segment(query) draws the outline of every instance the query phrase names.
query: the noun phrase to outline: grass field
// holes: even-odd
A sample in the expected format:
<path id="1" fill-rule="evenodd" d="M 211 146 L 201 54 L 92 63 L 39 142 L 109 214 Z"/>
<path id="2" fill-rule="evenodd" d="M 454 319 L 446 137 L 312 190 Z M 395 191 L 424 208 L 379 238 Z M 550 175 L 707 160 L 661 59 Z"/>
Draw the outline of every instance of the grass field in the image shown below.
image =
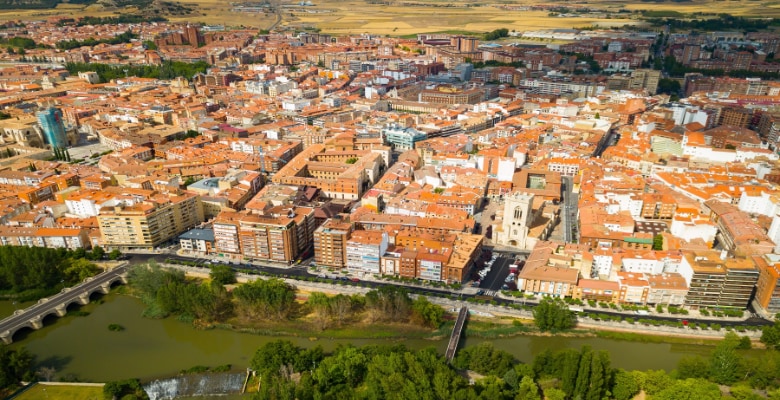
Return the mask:
<path id="1" fill-rule="evenodd" d="M 103 400 L 103 388 L 95 386 L 43 385 L 37 384 L 16 398 L 16 400 L 55 400 Z"/>

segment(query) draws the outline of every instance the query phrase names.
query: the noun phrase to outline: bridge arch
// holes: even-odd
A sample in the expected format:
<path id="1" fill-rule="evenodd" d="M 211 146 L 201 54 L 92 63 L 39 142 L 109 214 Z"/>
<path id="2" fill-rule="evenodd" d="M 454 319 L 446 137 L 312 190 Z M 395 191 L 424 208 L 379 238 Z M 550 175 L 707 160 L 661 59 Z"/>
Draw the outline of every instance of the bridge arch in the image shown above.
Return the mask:
<path id="1" fill-rule="evenodd" d="M 45 326 L 52 323 L 57 320 L 60 316 L 57 312 L 56 309 L 53 309 L 46 313 L 47 314 L 42 314 L 40 318 L 40 321 L 43 326 Z"/>
<path id="2" fill-rule="evenodd" d="M 26 324 L 18 327 L 14 330 L 11 331 L 9 336 L 11 339 L 11 341 L 15 341 L 23 339 L 27 337 L 31 332 L 35 331 L 34 327 L 30 324 Z"/>

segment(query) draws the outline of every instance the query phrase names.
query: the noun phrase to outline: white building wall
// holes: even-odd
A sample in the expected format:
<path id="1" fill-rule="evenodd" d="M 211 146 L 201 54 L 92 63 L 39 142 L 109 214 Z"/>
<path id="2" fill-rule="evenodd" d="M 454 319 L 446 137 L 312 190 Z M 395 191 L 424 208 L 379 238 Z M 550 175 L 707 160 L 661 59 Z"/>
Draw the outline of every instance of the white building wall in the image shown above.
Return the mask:
<path id="1" fill-rule="evenodd" d="M 623 258 L 622 263 L 623 271 L 633 273 L 658 274 L 663 273 L 664 263 L 657 260 L 637 258 Z"/>

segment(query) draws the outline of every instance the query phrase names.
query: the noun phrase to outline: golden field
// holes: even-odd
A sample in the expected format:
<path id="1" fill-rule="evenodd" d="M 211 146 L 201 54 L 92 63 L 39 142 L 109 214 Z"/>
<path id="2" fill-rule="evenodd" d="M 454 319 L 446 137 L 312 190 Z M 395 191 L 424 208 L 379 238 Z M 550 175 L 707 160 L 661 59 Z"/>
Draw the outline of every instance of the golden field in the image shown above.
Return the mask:
<path id="1" fill-rule="evenodd" d="M 486 32 L 501 28 L 520 31 L 561 27 L 569 28 L 596 25 L 607 27 L 638 23 L 640 21 L 627 19 L 571 18 L 550 17 L 546 11 L 510 11 L 495 6 L 459 7 L 391 6 L 368 4 L 362 1 L 351 1 L 343 2 L 327 1 L 308 8 L 310 12 L 300 12 L 301 8 L 297 8 L 292 19 L 286 15 L 283 25 L 305 25 L 320 28 L 323 32 L 335 34 L 351 34 L 368 33 L 394 35 L 404 35 L 431 32 L 460 31 L 469 32 Z"/>
<path id="2" fill-rule="evenodd" d="M 669 2 L 653 3 L 634 0 L 625 2 L 608 0 L 577 4 L 613 11 L 612 16 L 624 18 L 606 18 L 602 15 L 575 17 L 561 17 L 549 16 L 547 11 L 508 10 L 500 7 L 502 3 L 478 1 L 470 2 L 473 7 L 464 7 L 462 3 L 440 0 L 413 0 L 375 4 L 362 0 L 312 0 L 313 6 L 300 7 L 298 0 L 282 2 L 271 0 L 277 6 L 281 20 L 278 26 L 296 29 L 306 28 L 319 28 L 322 32 L 334 34 L 351 34 L 368 33 L 398 36 L 435 32 L 458 32 L 475 33 L 486 32 L 499 28 L 520 31 L 554 28 L 571 28 L 591 26 L 607 27 L 619 27 L 625 24 L 642 24 L 640 19 L 630 19 L 631 15 L 613 13 L 622 8 L 633 10 L 669 10 L 686 14 L 727 11 L 735 15 L 750 16 L 780 16 L 780 1 L 756 1 L 752 0 Z M 275 24 L 280 17 L 273 13 L 248 13 L 233 11 L 233 3 L 220 0 L 188 0 L 180 2 L 184 5 L 195 8 L 198 12 L 185 16 L 166 16 L 172 21 L 268 28 Z M 54 10 L 0 10 L 0 20 L 20 19 L 24 20 L 41 19 L 56 16 L 76 17 L 82 15 L 103 16 L 140 11 L 134 8 L 108 9 L 98 4 L 91 6 L 61 4 Z M 556 4 L 537 0 L 520 0 L 505 4 L 516 7 L 535 4 Z"/>

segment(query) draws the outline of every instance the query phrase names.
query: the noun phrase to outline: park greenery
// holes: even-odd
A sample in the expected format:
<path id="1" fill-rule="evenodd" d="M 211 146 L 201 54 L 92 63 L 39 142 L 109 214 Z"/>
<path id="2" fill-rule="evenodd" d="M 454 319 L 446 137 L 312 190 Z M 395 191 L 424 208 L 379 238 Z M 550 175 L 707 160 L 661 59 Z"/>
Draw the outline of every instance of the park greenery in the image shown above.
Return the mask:
<path id="1" fill-rule="evenodd" d="M 648 18 L 648 22 L 655 26 L 668 26 L 674 31 L 738 31 L 755 32 L 767 29 L 771 27 L 780 25 L 780 19 L 774 18 L 750 18 L 737 16 L 733 16 L 728 14 L 720 14 L 715 18 L 707 18 L 693 19 L 681 18 L 677 15 L 670 15 L 665 18 Z"/>
<path id="2" fill-rule="evenodd" d="M 528 363 L 520 362 L 507 352 L 497 349 L 489 341 L 460 350 L 450 366 L 434 348 L 413 352 L 402 345 L 353 347 L 342 345 L 327 355 L 320 346 L 308 349 L 301 348 L 286 340 L 277 340 L 260 347 L 253 356 L 250 367 L 259 373 L 261 385 L 255 399 L 317 399 L 324 398 L 359 399 L 511 399 L 528 400 L 605 399 L 628 400 L 643 392 L 648 399 L 659 400 L 760 399 L 765 398 L 776 399 L 780 393 L 780 353 L 773 350 L 756 357 L 744 357 L 744 340 L 731 333 L 716 346 L 708 357 L 691 357 L 682 359 L 676 370 L 627 371 L 613 366 L 608 353 L 585 346 L 580 349 L 544 350 Z M 464 376 L 464 371 L 471 371 L 472 384 Z"/>
<path id="3" fill-rule="evenodd" d="M 72 251 L 61 248 L 55 249 L 36 247 L 14 246 L 0 246 L 0 296 L 18 301 L 25 301 L 36 300 L 57 292 L 65 287 L 74 285 L 97 273 L 99 269 L 89 260 L 102 258 L 104 251 L 99 246 L 90 252 L 80 249 Z"/>
<path id="4" fill-rule="evenodd" d="M 102 39 L 95 39 L 91 37 L 84 40 L 73 39 L 60 41 L 56 44 L 57 49 L 64 50 L 69 50 L 85 46 L 89 46 L 91 47 L 100 44 L 107 44 L 114 45 L 124 43 L 129 43 L 133 40 L 137 39 L 138 35 L 129 30 L 125 32 L 110 38 Z"/>
<path id="5" fill-rule="evenodd" d="M 208 281 L 186 279 L 183 271 L 164 269 L 153 263 L 134 267 L 129 273 L 130 285 L 146 305 L 144 315 L 153 318 L 162 318 L 173 316 L 203 324 L 229 323 L 241 326 L 251 326 L 259 322 L 299 322 L 318 331 L 360 323 L 410 324 L 431 329 L 439 328 L 444 322 L 444 309 L 421 296 L 413 300 L 405 289 L 395 286 L 385 286 L 362 295 L 358 294 L 350 296 L 342 294 L 330 296 L 320 292 L 309 293 L 306 302 L 297 301 L 297 288 L 280 279 L 257 279 L 238 285 L 229 293 L 224 285 L 235 283 L 235 272 L 227 266 L 213 266 Z"/>
<path id="6" fill-rule="evenodd" d="M 172 79 L 181 76 L 190 79 L 196 74 L 205 72 L 209 65 L 205 62 L 200 62 L 190 63 L 174 61 L 166 61 L 159 65 L 128 65 L 116 66 L 107 64 L 93 63 L 67 63 L 65 66 L 70 74 L 76 75 L 80 72 L 97 72 L 101 83 L 107 83 L 114 79 L 119 79 L 128 76 L 133 76 L 142 78 L 165 79 Z"/>

